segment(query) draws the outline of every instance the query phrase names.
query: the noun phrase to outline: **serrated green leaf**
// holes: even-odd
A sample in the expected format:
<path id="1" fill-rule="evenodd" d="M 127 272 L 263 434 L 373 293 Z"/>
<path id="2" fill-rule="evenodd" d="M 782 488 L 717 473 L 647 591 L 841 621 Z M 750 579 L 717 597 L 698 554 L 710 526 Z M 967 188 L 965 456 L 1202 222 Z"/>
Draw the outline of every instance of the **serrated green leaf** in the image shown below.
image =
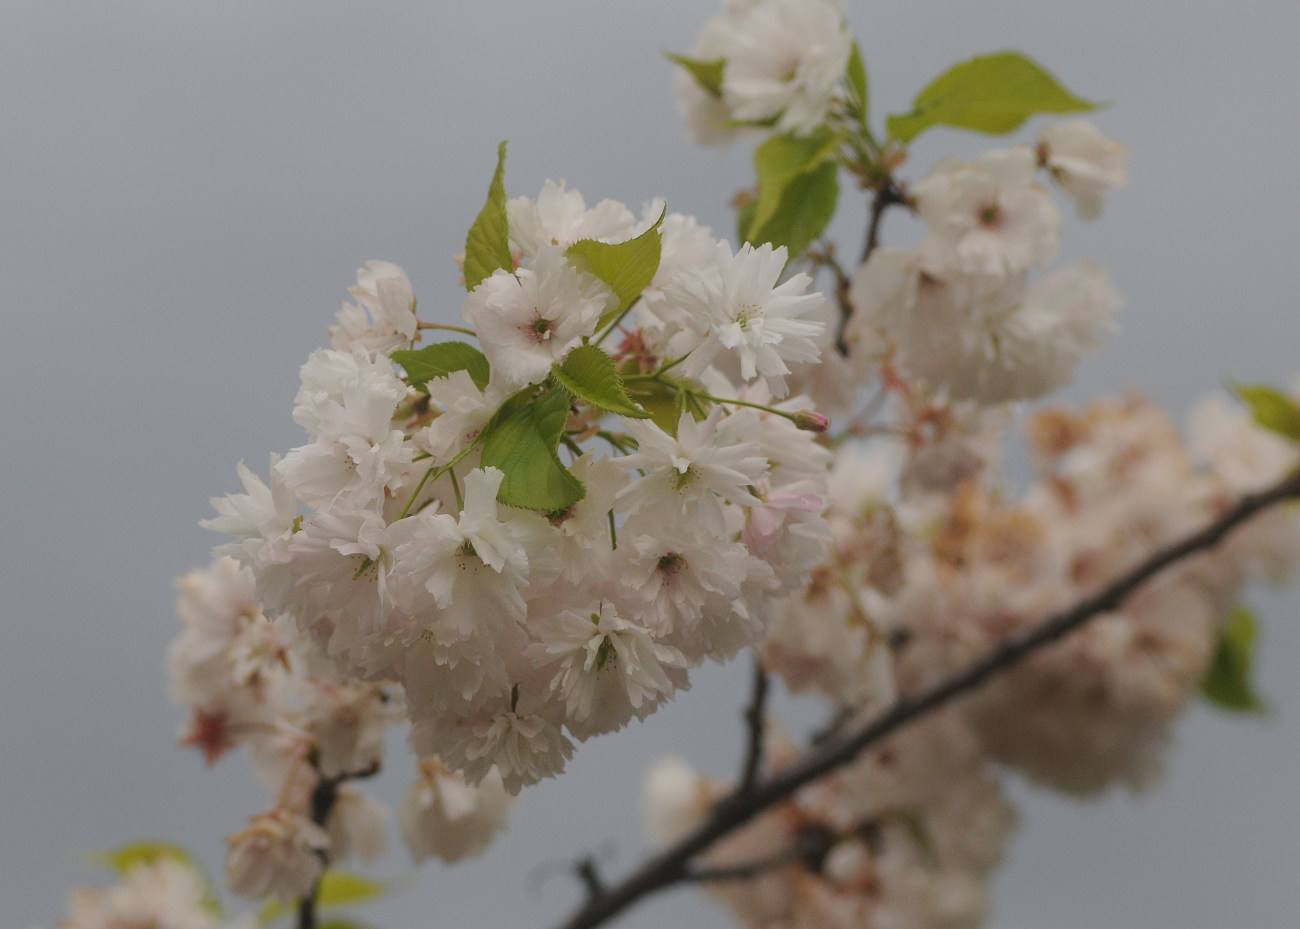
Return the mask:
<path id="1" fill-rule="evenodd" d="M 604 350 L 594 345 L 583 345 L 571 351 L 562 364 L 553 367 L 552 375 L 557 382 L 577 398 L 608 412 L 637 419 L 650 418 L 651 413 L 635 403 L 630 398 L 614 362 Z"/>
<path id="2" fill-rule="evenodd" d="M 1096 104 L 1075 96 L 1061 86 L 1052 75 L 1025 55 L 1008 51 L 973 58 L 949 69 L 924 88 L 916 98 L 911 113 L 888 116 L 886 124 L 890 137 L 906 144 L 931 126 L 943 125 L 996 135 L 1013 131 L 1034 115 L 1080 112 L 1095 109 Z"/>
<path id="3" fill-rule="evenodd" d="M 1208 669 L 1201 683 L 1201 693 L 1210 702 L 1219 708 L 1235 712 L 1263 713 L 1265 706 L 1255 693 L 1251 681 L 1255 645 L 1258 635 L 1257 623 L 1248 608 L 1237 606 L 1219 631 L 1215 652 Z"/>
<path id="4" fill-rule="evenodd" d="M 822 127 L 809 136 L 800 136 L 789 134 L 772 136 L 755 151 L 755 166 L 758 184 L 758 199 L 744 239 L 757 244 L 762 244 L 753 238 L 752 233 L 767 226 L 779 211 L 788 207 L 787 189 L 805 175 L 823 170 L 836 156 L 841 141 L 840 136 L 828 128 Z"/>
<path id="5" fill-rule="evenodd" d="M 1233 388 L 1237 394 L 1249 407 L 1256 422 L 1263 427 L 1293 441 L 1300 441 L 1300 404 L 1279 390 L 1266 385 L 1238 385 Z"/>
<path id="6" fill-rule="evenodd" d="M 389 885 L 352 872 L 336 869 L 328 869 L 321 877 L 316 899 L 318 910 L 336 909 L 377 899 L 389 892 Z M 291 913 L 292 909 L 273 897 L 264 904 L 256 918 L 260 925 L 266 926 Z M 335 921 L 333 926 L 352 926 L 357 925 L 349 922 Z M 319 929 L 324 929 L 328 924 L 321 924 Z"/>
<path id="7" fill-rule="evenodd" d="M 770 241 L 775 246 L 786 246 L 790 260 L 797 258 L 821 235 L 834 215 L 839 195 L 838 164 L 827 161 L 809 173 L 801 174 L 786 186 L 781 203 L 766 224 L 750 230 L 748 241 L 757 246 Z"/>
<path id="8" fill-rule="evenodd" d="M 691 76 L 699 87 L 711 96 L 718 98 L 722 98 L 722 81 L 726 63 L 725 59 L 706 61 L 666 52 L 664 56 L 684 68 Z"/>
<path id="9" fill-rule="evenodd" d="M 427 381 L 433 378 L 446 376 L 454 371 L 465 370 L 480 390 L 484 389 L 489 381 L 490 373 L 489 363 L 481 351 L 467 343 L 456 341 L 450 341 L 433 344 L 416 350 L 404 350 L 394 351 L 391 356 L 392 360 L 402 366 L 416 389 L 426 392 Z"/>
<path id="10" fill-rule="evenodd" d="M 849 88 L 856 116 L 861 124 L 865 126 L 867 122 L 869 110 L 868 79 L 866 68 L 858 44 L 854 41 L 851 47 L 851 53 L 845 75 Z"/>
<path id="11" fill-rule="evenodd" d="M 624 242 L 612 244 L 585 238 L 574 243 L 566 250 L 566 256 L 579 268 L 592 274 L 609 286 L 619 300 L 618 306 L 605 313 L 597 323 L 598 332 L 634 303 L 653 278 L 658 269 L 662 252 L 662 237 L 660 227 L 666 214 L 666 206 L 656 223 L 640 235 Z"/>
<path id="12" fill-rule="evenodd" d="M 476 218 L 467 235 L 463 271 L 466 289 L 471 292 L 485 279 L 499 269 L 513 270 L 513 260 L 509 245 L 509 235 L 504 184 L 504 168 L 507 142 L 503 141 L 499 145 L 497 166 L 489 187 L 487 202 Z"/>
<path id="13" fill-rule="evenodd" d="M 557 454 L 558 444 L 569 415 L 569 396 L 563 389 L 548 386 L 539 396 L 526 402 L 508 401 L 480 435 L 483 442 L 480 465 L 497 467 L 505 474 L 496 498 L 502 504 L 543 512 L 560 512 L 585 498 L 585 486 L 564 467 Z"/>

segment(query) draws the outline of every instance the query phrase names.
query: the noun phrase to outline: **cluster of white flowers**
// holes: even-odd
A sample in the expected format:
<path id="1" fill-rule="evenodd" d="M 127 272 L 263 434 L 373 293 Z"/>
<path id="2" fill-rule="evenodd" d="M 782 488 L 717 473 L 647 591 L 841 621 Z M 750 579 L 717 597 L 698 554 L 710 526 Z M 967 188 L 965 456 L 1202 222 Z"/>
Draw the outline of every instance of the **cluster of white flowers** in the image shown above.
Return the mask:
<path id="1" fill-rule="evenodd" d="M 1013 437 L 1012 403 L 1042 397 L 1069 381 L 1080 358 L 1098 348 L 1121 301 L 1099 266 L 1083 260 L 1053 273 L 1063 220 L 1038 170 L 1072 200 L 1080 219 L 1097 218 L 1107 190 L 1125 184 L 1125 150 L 1085 121 L 1048 126 L 1034 144 L 989 152 L 970 163 L 947 159 L 911 187 L 891 175 L 902 155 L 864 135 L 855 142 L 874 164 L 853 164 L 853 143 L 832 156 L 877 190 L 876 209 L 903 204 L 923 222 L 926 234 L 909 250 L 872 247 L 859 268 L 843 271 L 827 248 L 809 257 L 836 268 L 843 326 L 837 353 L 827 330 L 814 341 L 823 363 L 797 369 L 788 381 L 838 418 L 828 490 L 831 544 L 806 589 L 784 601 L 759 650 L 764 666 L 794 692 L 818 692 L 832 703 L 838 732 L 990 655 L 1000 643 L 1096 592 L 1156 550 L 1204 526 L 1241 498 L 1300 466 L 1300 448 L 1259 425 L 1245 408 L 1219 396 L 1199 406 L 1188 442 L 1156 406 L 1140 398 L 1095 403 L 1082 413 L 1041 410 L 1026 425 L 1039 474 L 1023 494 L 1008 492 L 1000 451 Z M 1294 510 L 1277 509 L 1147 586 L 1121 606 L 1002 674 L 970 696 L 916 723 L 732 833 L 705 853 L 705 865 L 753 875 L 706 883 L 750 927 L 977 927 L 987 915 L 987 881 L 1002 855 L 1016 815 L 1000 790 L 1000 770 L 1010 767 L 1055 790 L 1090 795 L 1116 784 L 1141 789 L 1156 775 L 1172 723 L 1200 688 L 1241 614 L 1240 593 L 1248 580 L 1286 580 L 1300 567 L 1300 523 Z M 772 57 L 839 68 L 816 92 L 763 109 L 732 81 L 754 68 L 756 12 L 833 7 L 788 1 L 732 4 L 708 25 L 677 80 L 690 134 L 703 143 L 721 141 L 750 119 L 793 137 L 822 131 L 852 141 L 856 131 L 829 108 L 848 57 L 849 39 L 833 54 L 819 13 L 766 46 Z M 670 759 L 650 773 L 645 794 L 650 832 L 670 842 L 698 823 L 730 788 Z M 763 760 L 769 774 L 800 756 L 797 746 L 770 733 Z M 876 389 L 876 400 L 861 405 L 863 385 Z"/>
<path id="2" fill-rule="evenodd" d="M 1048 267 L 1057 255 L 1061 217 L 1046 189 L 1033 182 L 1039 157 L 1029 145 L 987 153 L 974 162 L 944 161 L 910 190 L 910 197 L 930 233 L 912 250 L 878 248 L 853 276 L 851 299 L 856 311 L 846 336 L 858 356 L 880 363 L 888 359 L 903 376 L 934 392 L 987 405 L 1041 397 L 1071 380 L 1076 360 L 1100 347 L 1100 338 L 1121 302 L 1100 266 L 1084 260 L 1030 283 L 1030 269 Z M 1086 123 L 1077 122 L 1045 131 L 1039 149 L 1053 178 L 1080 203 L 1080 212 L 1095 217 L 1104 186 L 1124 183 L 1123 150 Z M 1063 144 L 1080 135 L 1095 142 L 1097 149 Z"/>
<path id="3" fill-rule="evenodd" d="M 306 893 L 328 863 L 373 862 L 386 852 L 386 811 L 352 782 L 377 772 L 383 760 L 386 728 L 404 720 L 400 689 L 388 682 L 350 682 L 313 673 L 320 668 L 311 643 L 299 634 L 290 616 L 270 621 L 255 601 L 252 571 L 223 555 L 208 568 L 183 576 L 178 610 L 187 628 L 172 644 L 169 660 L 174 698 L 191 708 L 192 718 L 183 738 L 211 763 L 233 748 L 248 746 L 257 771 L 276 797 L 274 807 L 252 818 L 248 827 L 231 837 L 226 877 L 232 890 L 247 896 L 277 895 L 288 902 Z M 503 826 L 507 800 L 486 781 L 482 788 L 471 787 L 449 772 L 437 790 L 457 797 L 455 819 L 473 821 L 479 848 Z M 447 842 L 452 827 L 424 819 L 420 805 L 402 808 L 401 831 L 414 858 L 420 860 Z M 330 801 L 323 820 L 317 823 L 313 806 L 324 790 Z M 433 758 L 420 763 L 420 773 L 439 763 Z"/>
<path id="4" fill-rule="evenodd" d="M 465 298 L 462 315 L 479 341 L 414 346 L 420 328 L 408 277 L 395 264 L 368 262 L 331 332 L 333 347 L 316 351 L 304 366 L 293 414 L 309 441 L 272 460 L 268 483 L 240 464 L 244 493 L 214 499 L 217 516 L 204 524 L 234 538 L 214 550 L 214 565 L 183 578 L 180 611 L 188 627 L 171 651 L 174 690 L 194 714 L 186 739 L 211 759 L 244 742 L 279 799 L 232 840 L 227 875 L 237 892 L 292 898 L 306 893 L 326 862 L 375 857 L 382 849 L 382 812 L 348 783 L 379 769 L 386 726 L 407 719 L 420 772 L 402 807 L 402 833 L 413 856 L 453 860 L 478 852 L 502 825 L 510 794 L 561 771 L 578 741 L 645 717 L 688 683 L 687 669 L 759 641 L 777 600 L 802 588 L 825 549 L 824 487 L 830 454 L 815 441 L 827 422 L 785 387 L 789 366 L 817 360 L 822 300 L 802 273 L 781 282 L 786 250 L 745 246 L 737 252 L 690 219 L 649 203 L 641 219 L 611 200 L 588 209 L 580 193 L 549 182 L 537 199 L 502 200 L 514 264 L 486 272 Z M 635 294 L 614 289 L 628 272 L 642 275 Z M 631 261 L 623 278 L 597 271 Z M 329 791 L 328 818 L 321 819 L 320 792 Z"/>
<path id="5" fill-rule="evenodd" d="M 254 929 L 258 924 L 252 916 L 232 922 L 226 922 L 214 908 L 207 883 L 193 865 L 171 858 L 161 857 L 154 860 L 141 860 L 125 868 L 118 883 L 108 886 L 84 887 L 74 890 L 69 897 L 67 915 L 57 929 Z"/>
<path id="6" fill-rule="evenodd" d="M 948 929 L 975 929 L 988 912 L 986 881 L 999 861 L 1017 818 L 968 732 L 950 712 L 935 716 L 895 737 L 719 842 L 705 856 L 706 867 L 729 868 L 789 857 L 783 865 L 763 870 L 751 881 L 722 881 L 710 885 L 745 925 L 766 929 L 942 926 Z M 690 826 L 728 786 L 699 777 L 678 760 L 666 759 L 653 769 L 646 784 L 648 826 L 659 839 L 669 841 Z M 793 745 L 777 742 L 769 751 L 769 764 L 774 772 L 797 753 Z"/>
<path id="7" fill-rule="evenodd" d="M 1189 444 L 1155 406 L 1139 397 L 1094 405 L 1079 414 L 1053 408 L 1037 414 L 1026 427 L 1042 476 L 1019 500 L 1005 499 L 983 449 L 1006 425 L 977 418 L 911 447 L 887 439 L 839 453 L 830 480 L 833 550 L 804 593 L 787 601 L 762 650 L 765 667 L 797 692 L 817 691 L 855 719 L 868 718 L 901 693 L 915 693 L 989 653 L 1003 638 L 1036 626 L 1045 616 L 1079 602 L 1156 549 L 1204 525 L 1241 497 L 1300 466 L 1300 449 L 1259 426 L 1245 409 L 1218 394 L 1197 407 Z M 746 926 L 977 927 L 987 915 L 987 880 L 1001 858 L 1016 816 L 998 786 L 997 768 L 1009 767 L 1052 789 L 1089 796 L 1115 784 L 1144 788 L 1158 772 L 1171 725 L 1198 690 L 1247 580 L 1283 581 L 1300 569 L 1300 520 L 1294 510 L 1278 510 L 1236 531 L 1225 544 L 1150 583 L 1120 609 L 1103 615 L 936 716 L 929 716 L 720 842 L 706 856 L 710 867 L 735 867 L 811 849 L 748 880 L 708 884 Z M 645 790 L 651 833 L 671 841 L 700 820 L 728 785 L 703 780 L 675 761 L 652 771 Z M 968 444 L 967 467 L 913 476 L 933 445 Z M 777 770 L 798 752 L 778 741 L 767 748 L 767 763 Z"/>
<path id="8" fill-rule="evenodd" d="M 708 21 L 688 60 L 695 65 L 679 73 L 675 90 L 690 136 L 702 144 L 726 143 L 747 126 L 761 126 L 779 133 L 788 132 L 805 135 L 824 123 L 835 98 L 852 50 L 852 39 L 839 6 L 832 0 L 730 0 L 722 14 Z"/>

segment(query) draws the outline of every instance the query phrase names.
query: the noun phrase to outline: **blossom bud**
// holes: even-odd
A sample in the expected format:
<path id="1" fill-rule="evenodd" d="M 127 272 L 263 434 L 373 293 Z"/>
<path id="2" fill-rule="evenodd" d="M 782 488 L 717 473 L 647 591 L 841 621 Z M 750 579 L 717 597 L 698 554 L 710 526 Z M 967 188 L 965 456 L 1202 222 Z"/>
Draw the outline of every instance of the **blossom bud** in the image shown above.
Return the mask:
<path id="1" fill-rule="evenodd" d="M 823 433 L 829 428 L 830 422 L 828 417 L 810 410 L 803 410 L 794 414 L 791 420 L 800 430 L 809 431 L 815 433 Z"/>

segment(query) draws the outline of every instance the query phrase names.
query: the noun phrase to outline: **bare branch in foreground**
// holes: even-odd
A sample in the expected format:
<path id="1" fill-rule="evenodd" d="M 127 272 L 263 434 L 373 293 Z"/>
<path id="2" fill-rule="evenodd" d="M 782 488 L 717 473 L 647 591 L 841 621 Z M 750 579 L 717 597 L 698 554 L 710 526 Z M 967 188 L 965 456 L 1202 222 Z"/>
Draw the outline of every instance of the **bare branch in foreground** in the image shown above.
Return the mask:
<path id="1" fill-rule="evenodd" d="M 683 838 L 647 860 L 627 878 L 586 901 L 559 929 L 592 929 L 603 924 L 645 896 L 675 884 L 700 880 L 701 870 L 692 871 L 690 861 L 720 839 L 812 781 L 855 759 L 860 753 L 908 723 L 974 689 L 1046 645 L 1056 641 L 1099 614 L 1115 610 L 1150 578 L 1192 555 L 1213 548 L 1234 529 L 1258 513 L 1284 501 L 1300 497 L 1300 471 L 1263 490 L 1247 495 L 1200 531 L 1158 549 L 1138 565 L 1074 607 L 1051 616 L 1037 626 L 1004 641 L 979 660 L 913 695 L 900 697 L 892 707 L 849 734 L 821 745 L 769 780 L 753 784 L 748 791 L 734 791 L 721 799 L 703 822 Z"/>

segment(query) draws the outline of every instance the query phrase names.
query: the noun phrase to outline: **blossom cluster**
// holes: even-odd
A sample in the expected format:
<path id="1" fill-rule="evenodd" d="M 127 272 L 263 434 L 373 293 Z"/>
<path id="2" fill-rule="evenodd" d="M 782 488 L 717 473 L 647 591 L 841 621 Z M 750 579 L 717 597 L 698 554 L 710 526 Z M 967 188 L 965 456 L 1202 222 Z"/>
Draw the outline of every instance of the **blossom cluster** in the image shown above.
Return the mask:
<path id="1" fill-rule="evenodd" d="M 818 692 L 839 709 L 843 727 L 871 716 L 900 693 L 915 693 L 989 653 L 998 643 L 1093 593 L 1152 551 L 1206 524 L 1241 496 L 1300 466 L 1300 449 L 1256 424 L 1247 410 L 1217 394 L 1197 405 L 1187 441 L 1157 407 L 1141 397 L 1093 404 L 1080 413 L 1047 408 L 1026 424 L 1041 476 L 1017 499 L 1008 499 L 988 464 L 970 473 L 948 472 L 948 485 L 914 479 L 923 446 L 909 454 L 882 443 L 838 455 L 831 478 L 833 551 L 803 595 L 790 599 L 762 649 L 764 664 L 794 692 Z M 745 926 L 979 926 L 988 913 L 987 882 L 1003 853 L 1016 817 L 999 784 L 998 770 L 1015 769 L 1043 786 L 1075 795 L 1093 795 L 1116 784 L 1141 790 L 1157 777 L 1172 724 L 1198 690 L 1248 580 L 1284 581 L 1300 569 L 1300 518 L 1280 509 L 1237 531 L 1223 546 L 1189 561 L 1053 647 L 1038 653 L 961 702 L 907 729 L 717 845 L 707 856 L 712 867 L 737 867 L 803 848 L 812 851 L 744 882 L 721 882 L 715 888 Z M 663 762 L 646 783 L 651 830 L 669 840 L 699 820 L 728 785 L 701 778 L 680 762 Z M 787 742 L 767 750 L 767 764 L 778 771 L 796 752 Z M 966 433 L 972 457 L 992 436 Z"/>
<path id="2" fill-rule="evenodd" d="M 851 299 L 856 311 L 846 335 L 858 355 L 876 360 L 888 358 L 904 376 L 953 399 L 968 399 L 983 405 L 1038 398 L 1069 382 L 1078 358 L 1097 349 L 1121 301 L 1101 267 L 1085 260 L 1030 283 L 1029 271 L 1050 267 L 1058 251 L 1061 217 L 1047 190 L 1035 182 L 1037 167 L 1045 167 L 1085 215 L 1096 216 L 1105 188 L 1125 183 L 1123 150 L 1081 119 L 1047 129 L 1036 148 L 1025 145 L 987 153 L 971 163 L 947 160 L 909 190 L 910 199 L 929 232 L 913 250 L 877 248 L 853 276 Z"/>
<path id="3" fill-rule="evenodd" d="M 1154 549 L 1202 525 L 1246 493 L 1300 464 L 1300 453 L 1222 398 L 1199 408 L 1188 443 L 1156 406 L 1139 397 L 1035 414 L 1025 429 L 1038 472 L 1024 492 L 1009 491 L 1002 456 L 1019 402 L 1040 399 L 1069 381 L 1080 358 L 1100 348 L 1121 301 L 1101 267 L 1085 260 L 1053 272 L 1064 222 L 1049 182 L 1088 220 L 1126 179 L 1124 148 L 1081 119 L 1046 127 L 1033 143 L 941 163 L 913 185 L 894 177 L 918 124 L 1006 132 L 1004 106 L 982 127 L 924 94 L 882 145 L 869 128 L 865 69 L 840 7 L 831 0 L 727 0 L 680 65 L 677 92 L 690 136 L 706 144 L 765 135 L 757 188 L 741 198 L 740 248 L 656 199 L 638 212 L 548 181 L 536 198 L 504 195 L 504 144 L 485 206 L 467 235 L 459 325 L 420 319 L 411 279 L 393 262 L 367 262 L 322 347 L 304 363 L 292 414 L 306 441 L 271 459 L 265 478 L 238 464 L 243 491 L 216 498 L 207 527 L 229 536 L 208 566 L 179 580 L 183 630 L 168 654 L 173 695 L 192 714 L 182 739 L 211 762 L 245 745 L 273 800 L 228 842 L 227 881 L 235 893 L 290 902 L 315 895 L 327 868 L 385 854 L 389 814 L 362 787 L 384 764 L 389 727 L 406 726 L 415 774 L 400 805 L 398 830 L 413 860 L 460 861 L 488 846 L 521 788 L 562 772 L 577 743 L 644 718 L 689 685 L 688 671 L 751 647 L 792 692 L 817 692 L 832 704 L 831 740 L 903 694 L 919 691 L 1106 584 Z M 997 766 L 1075 795 L 1151 782 L 1172 722 L 1201 684 L 1249 579 L 1285 579 L 1300 562 L 1300 524 L 1278 510 L 968 698 L 898 733 L 709 848 L 701 865 L 732 876 L 710 885 L 745 925 L 757 927 L 977 927 L 988 910 L 987 884 L 1016 823 Z M 126 870 L 120 887 L 75 896 L 66 929 L 156 925 L 224 929 L 192 868 L 161 858 Z M 647 793 L 652 831 L 668 842 L 695 825 L 730 788 L 670 759 L 651 772 Z M 835 208 L 841 168 L 874 194 L 869 239 L 858 267 L 844 269 L 820 235 Z M 879 219 L 891 205 L 910 209 L 926 230 L 911 249 L 876 247 Z M 768 724 L 760 777 L 793 765 L 801 749 Z M 1014 64 L 1056 103 L 1024 114 L 1089 109 L 1024 60 Z M 798 262 L 835 273 L 835 302 L 816 294 Z"/>
<path id="4" fill-rule="evenodd" d="M 706 659 L 723 660 L 759 640 L 778 599 L 802 588 L 824 551 L 826 450 L 815 442 L 827 421 L 786 388 L 790 366 L 817 360 L 822 300 L 803 273 L 782 280 L 786 249 L 731 247 L 690 218 L 649 203 L 640 217 L 609 199 L 589 209 L 579 192 L 548 182 L 538 197 L 504 200 L 495 183 L 485 213 L 504 217 L 491 268 L 493 226 L 481 217 L 468 239 L 462 316 L 479 342 L 414 343 L 423 331 L 461 328 L 419 322 L 408 276 L 391 262 L 368 262 L 330 331 L 332 346 L 314 353 L 303 367 L 293 415 L 309 440 L 272 460 L 268 482 L 239 464 L 244 492 L 214 499 L 217 516 L 204 524 L 234 538 L 214 550 L 214 566 L 183 579 L 181 612 L 188 625 L 170 657 L 176 694 L 195 713 L 187 739 L 212 759 L 234 744 L 248 743 L 279 800 L 232 840 L 227 872 L 236 891 L 292 898 L 307 893 L 324 863 L 378 855 L 384 830 L 377 810 L 350 783 L 379 769 L 386 726 L 406 720 L 420 775 L 402 808 L 402 833 L 413 856 L 453 859 L 478 851 L 501 825 L 508 795 L 562 770 L 577 742 L 643 718 L 688 684 L 687 671 Z M 328 791 L 327 818 L 318 816 L 321 791 Z"/>
<path id="5" fill-rule="evenodd" d="M 1099 348 L 1121 300 L 1098 265 L 1083 261 L 1054 272 L 1063 220 L 1046 180 L 1072 201 L 1080 219 L 1096 219 L 1108 190 L 1125 184 L 1125 149 L 1080 119 L 1043 129 L 1035 143 L 989 152 L 971 162 L 946 159 L 912 186 L 892 176 L 901 149 L 878 146 L 868 131 L 831 155 L 876 189 L 875 210 L 902 205 L 920 219 L 925 232 L 911 249 L 877 247 L 873 237 L 858 268 L 841 270 L 828 250 L 808 257 L 834 268 L 840 284 L 841 341 L 824 336 L 822 364 L 798 371 L 792 382 L 837 419 L 828 489 L 831 545 L 806 589 L 785 599 L 759 650 L 763 667 L 796 693 L 817 693 L 830 702 L 832 724 L 816 738 L 832 741 L 896 700 L 936 684 L 1099 590 L 1159 549 L 1208 524 L 1242 497 L 1300 467 L 1300 450 L 1226 397 L 1214 396 L 1197 407 L 1187 440 L 1157 406 L 1137 395 L 1094 402 L 1081 412 L 1040 408 L 1017 436 L 1015 404 L 1044 397 L 1070 380 L 1080 358 Z M 1241 613 L 1242 590 L 1250 580 L 1287 580 L 1300 566 L 1300 519 L 1281 508 L 1239 530 L 1218 548 L 1191 558 L 1054 646 L 1041 650 L 969 696 L 909 726 L 735 831 L 707 851 L 699 873 L 720 875 L 705 885 L 748 927 L 977 927 L 988 914 L 988 879 L 1004 853 L 1016 816 L 1000 785 L 1006 768 L 1061 792 L 1090 796 L 1117 784 L 1140 790 L 1156 778 L 1174 720 L 1201 689 Z M 689 134 L 706 144 L 739 127 L 738 91 L 725 89 L 733 61 L 767 54 L 767 67 L 780 67 L 781 45 L 747 45 L 752 11 L 830 5 L 790 1 L 733 4 L 709 23 L 678 81 Z M 731 788 L 670 758 L 651 771 L 645 792 L 650 832 L 670 842 L 698 823 Z M 788 152 L 838 118 L 829 99 L 845 102 L 847 79 L 815 108 L 806 98 L 764 113 Z M 1035 470 L 1025 490 L 1013 491 L 1002 448 L 1016 441 L 1029 445 Z M 769 726 L 763 744 L 767 775 L 798 760 L 802 749 Z M 722 92 L 710 97 L 700 61 L 724 59 Z M 829 49 L 791 31 L 808 57 Z M 760 199 L 771 179 L 758 158 Z M 863 168 L 853 150 L 877 159 Z"/>
<path id="6" fill-rule="evenodd" d="M 754 127 L 807 135 L 825 122 L 840 93 L 840 82 L 852 53 L 852 38 L 840 8 L 831 0 L 730 0 L 721 14 L 707 21 L 688 59 L 689 69 L 678 74 L 676 89 L 679 105 L 691 137 L 702 144 L 721 144 Z"/>
<path id="7" fill-rule="evenodd" d="M 69 895 L 66 918 L 59 925 L 59 929 L 209 929 L 254 929 L 258 924 L 252 917 L 230 922 L 223 919 L 211 900 L 209 886 L 194 865 L 167 856 L 140 860 L 121 868 L 121 879 L 113 885 L 78 888 Z"/>

